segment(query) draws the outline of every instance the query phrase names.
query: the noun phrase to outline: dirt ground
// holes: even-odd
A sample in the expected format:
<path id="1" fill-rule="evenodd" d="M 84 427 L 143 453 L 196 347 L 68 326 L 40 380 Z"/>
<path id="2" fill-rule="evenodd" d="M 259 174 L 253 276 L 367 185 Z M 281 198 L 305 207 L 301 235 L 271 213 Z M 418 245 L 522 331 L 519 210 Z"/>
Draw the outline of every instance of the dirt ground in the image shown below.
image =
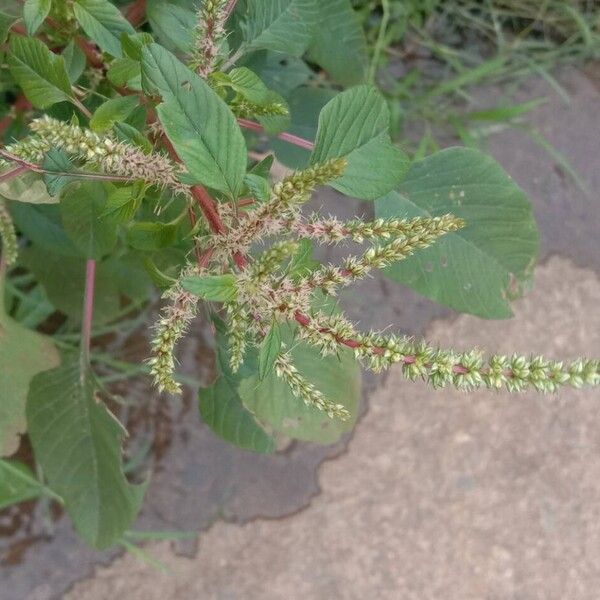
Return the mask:
<path id="1" fill-rule="evenodd" d="M 398 598 L 420 600 L 542 599 L 596 599 L 600 581 L 600 415 L 598 393 L 565 391 L 550 399 L 531 392 L 517 397 L 486 392 L 470 395 L 451 390 L 434 393 L 425 385 L 407 383 L 397 367 L 371 399 L 369 410 L 343 456 L 323 464 L 320 473 L 321 492 L 308 508 L 293 516 L 276 520 L 256 520 L 244 526 L 219 523 L 200 536 L 198 553 L 193 559 L 175 556 L 169 544 L 149 545 L 146 550 L 169 568 L 165 575 L 129 556 L 97 571 L 92 579 L 77 584 L 64 600 L 96 600 L 122 597 L 131 600 L 197 599 L 257 600 Z M 485 322 L 469 317 L 436 322 L 428 329 L 428 337 L 444 345 L 460 343 L 466 347 L 496 348 L 503 352 L 528 349 L 554 357 L 599 353 L 600 345 L 600 281 L 594 272 L 577 268 L 565 259 L 554 258 L 538 271 L 535 292 L 516 304 L 516 317 L 508 322 Z"/>
<path id="2" fill-rule="evenodd" d="M 597 599 L 600 586 L 600 435 L 600 392 L 565 392 L 554 398 L 528 394 L 516 397 L 486 393 L 465 395 L 404 382 L 399 372 L 392 370 L 384 379 L 366 379 L 365 398 L 368 409 L 351 440 L 330 448 L 298 444 L 273 457 L 259 457 L 230 448 L 190 416 L 174 424 L 172 442 L 156 471 L 138 528 L 199 531 L 197 544 L 148 543 L 143 549 L 168 567 L 166 575 L 130 556 L 116 558 L 114 553 L 96 554 L 82 547 L 64 518 L 55 524 L 53 536 L 24 547 L 19 565 L 0 564 L 0 600 L 103 600 L 107 598 L 179 600 L 237 600 L 368 598 L 471 600 Z M 558 78 L 572 98 L 566 104 L 542 82 L 533 81 L 523 99 L 547 95 L 550 100 L 534 112 L 534 125 L 577 168 L 589 192 L 581 191 L 522 130 L 506 131 L 493 136 L 488 148 L 532 198 L 542 234 L 542 266 L 537 270 L 535 291 L 515 304 L 515 320 L 493 323 L 454 314 L 378 277 L 356 288 L 343 301 L 365 327 L 395 323 L 403 330 L 448 345 L 521 352 L 538 351 L 551 357 L 600 356 L 600 215 L 597 192 L 600 188 L 600 67 L 582 72 L 571 70 Z M 322 200 L 333 213 L 369 210 L 328 194 Z M 497 103 L 502 92 L 491 90 L 490 101 Z"/>

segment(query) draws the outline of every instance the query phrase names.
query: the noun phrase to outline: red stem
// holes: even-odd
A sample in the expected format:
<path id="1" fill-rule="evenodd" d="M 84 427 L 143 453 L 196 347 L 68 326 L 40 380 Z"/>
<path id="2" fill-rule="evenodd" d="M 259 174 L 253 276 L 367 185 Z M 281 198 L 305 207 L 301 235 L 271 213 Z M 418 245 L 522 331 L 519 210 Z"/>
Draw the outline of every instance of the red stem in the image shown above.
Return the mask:
<path id="1" fill-rule="evenodd" d="M 284 132 L 277 135 L 278 138 L 282 140 L 307 150 L 313 150 L 315 146 L 311 141 L 289 133 Z M 239 125 L 244 128 L 259 133 L 264 133 L 264 127 L 258 123 L 247 119 L 239 118 L 237 120 Z"/>
<path id="2" fill-rule="evenodd" d="M 146 10 L 146 0 L 136 0 L 126 9 L 125 15 L 128 21 L 135 27 L 141 24 L 145 20 Z"/>
<path id="3" fill-rule="evenodd" d="M 225 10 L 225 15 L 227 19 L 231 14 L 236 6 L 237 0 L 229 0 L 229 2 Z"/>
<path id="4" fill-rule="evenodd" d="M 82 370 L 90 365 L 90 353 L 93 317 L 95 281 L 96 265 L 96 261 L 92 259 L 88 259 L 86 265 L 85 290 L 84 294 L 83 315 L 81 338 L 81 356 Z"/>
<path id="5" fill-rule="evenodd" d="M 11 179 L 21 174 L 22 173 L 30 170 L 28 166 L 20 165 L 14 169 L 0 175 L 0 183 Z"/>

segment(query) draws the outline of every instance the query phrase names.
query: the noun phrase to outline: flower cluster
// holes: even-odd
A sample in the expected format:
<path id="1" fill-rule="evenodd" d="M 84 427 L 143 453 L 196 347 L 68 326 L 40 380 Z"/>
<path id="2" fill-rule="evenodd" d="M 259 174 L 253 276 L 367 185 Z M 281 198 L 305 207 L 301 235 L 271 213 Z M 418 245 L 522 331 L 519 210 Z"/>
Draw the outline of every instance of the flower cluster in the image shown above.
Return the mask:
<path id="1" fill-rule="evenodd" d="M 214 69 L 215 63 L 218 56 L 221 44 L 225 38 L 226 33 L 224 25 L 227 18 L 227 0 L 204 0 L 198 12 L 197 26 L 195 36 L 195 48 L 189 65 L 200 75 L 206 79 Z"/>
<path id="2" fill-rule="evenodd" d="M 277 376 L 286 382 L 294 395 L 304 401 L 306 405 L 318 408 L 324 412 L 331 418 L 338 418 L 342 420 L 346 420 L 351 416 L 343 405 L 334 403 L 330 401 L 311 383 L 302 376 L 294 365 L 290 353 L 283 353 L 278 356 L 275 362 L 275 369 Z"/>
<path id="3" fill-rule="evenodd" d="M 80 126 L 63 122 L 46 115 L 33 121 L 29 126 L 35 135 L 7 147 L 6 151 L 15 156 L 34 163 L 42 163 L 47 152 L 53 148 L 59 149 L 92 166 L 99 168 L 105 173 L 127 177 L 133 180 L 142 180 L 160 187 L 168 187 L 179 193 L 187 194 L 187 188 L 177 180 L 181 169 L 165 156 L 157 153 L 146 154 L 141 149 L 129 144 L 117 141 L 110 136 L 102 136 Z"/>
<path id="4" fill-rule="evenodd" d="M 249 348 L 260 348 L 274 323 L 291 323 L 297 339 L 313 347 L 324 356 L 337 353 L 342 349 L 350 349 L 363 366 L 377 372 L 399 363 L 410 380 L 423 379 L 435 387 L 453 386 L 467 390 L 483 387 L 516 391 L 532 388 L 544 392 L 554 392 L 562 385 L 600 385 L 599 361 L 581 359 L 567 364 L 536 357 L 494 355 L 485 360 L 480 351 L 460 352 L 435 348 L 421 341 L 375 331 L 362 332 L 342 314 L 325 310 L 317 292 L 334 297 L 339 288 L 366 277 L 374 270 L 386 267 L 434 244 L 440 237 L 464 227 L 464 221 L 452 215 L 406 219 L 353 220 L 344 222 L 332 217 L 321 219 L 317 214 L 302 217 L 301 208 L 317 186 L 342 176 L 346 163 L 344 159 L 336 159 L 292 174 L 273 186 L 269 199 L 242 213 L 225 204 L 220 212 L 227 225 L 224 231 L 209 238 L 212 269 L 219 273 L 230 265 L 230 259 L 235 252 L 248 257 L 235 271 L 236 300 L 226 302 L 230 367 L 235 373 L 242 364 Z M 274 372 L 289 385 L 294 395 L 333 418 L 348 418 L 344 407 L 332 403 L 294 367 L 291 349 L 283 345 L 274 362 Z M 362 255 L 349 256 L 338 265 L 329 264 L 315 268 L 310 261 L 301 260 L 301 242 L 307 238 L 326 244 L 350 241 L 370 244 Z M 281 238 L 253 259 L 249 250 L 254 243 L 275 235 Z M 172 366 L 165 355 L 161 360 Z"/>
<path id="5" fill-rule="evenodd" d="M 264 104 L 257 104 L 244 99 L 240 99 L 232 103 L 230 107 L 234 113 L 239 118 L 254 118 L 262 116 L 287 116 L 289 112 L 288 108 L 281 102 L 271 102 Z"/>
<path id="6" fill-rule="evenodd" d="M 2 254 L 4 262 L 7 266 L 11 266 L 16 262 L 18 253 L 18 246 L 16 234 L 12 220 L 4 201 L 0 199 L 0 238 L 2 242 Z"/>
<path id="7" fill-rule="evenodd" d="M 174 351 L 177 343 L 185 334 L 191 321 L 196 315 L 198 298 L 186 291 L 177 283 L 164 294 L 163 298 L 168 301 L 155 328 L 155 334 L 152 341 L 152 356 L 148 361 L 154 381 L 160 391 L 166 391 L 170 393 L 181 393 L 181 385 L 174 380 L 175 364 Z M 182 276 L 196 273 L 198 269 L 189 269 Z"/>

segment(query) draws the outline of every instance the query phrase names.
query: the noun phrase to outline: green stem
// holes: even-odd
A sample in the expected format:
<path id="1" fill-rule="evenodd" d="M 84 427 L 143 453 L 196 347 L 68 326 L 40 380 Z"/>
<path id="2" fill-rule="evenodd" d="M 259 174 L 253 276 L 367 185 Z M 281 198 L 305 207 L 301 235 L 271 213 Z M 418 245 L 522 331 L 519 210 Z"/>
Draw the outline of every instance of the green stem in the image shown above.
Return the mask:
<path id="1" fill-rule="evenodd" d="M 382 51 L 385 44 L 385 38 L 391 14 L 390 11 L 390 4 L 389 0 L 382 0 L 382 4 L 383 14 L 375 46 L 373 55 L 368 74 L 368 81 L 373 84 L 375 83 L 375 78 L 377 69 Z"/>

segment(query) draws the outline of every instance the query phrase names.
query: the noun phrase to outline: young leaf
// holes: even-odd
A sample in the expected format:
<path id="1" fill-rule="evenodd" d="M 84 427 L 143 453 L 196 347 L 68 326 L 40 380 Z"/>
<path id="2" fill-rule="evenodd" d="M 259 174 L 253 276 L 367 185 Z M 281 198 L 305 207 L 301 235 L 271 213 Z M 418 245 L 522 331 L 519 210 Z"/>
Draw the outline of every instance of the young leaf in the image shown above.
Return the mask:
<path id="1" fill-rule="evenodd" d="M 531 206 L 525 194 L 511 179 L 494 159 L 475 150 L 450 147 L 412 165 L 398 192 L 393 192 L 376 201 L 376 215 L 382 218 L 436 216 L 451 213 L 464 219 L 468 225 L 463 229 L 445 236 L 434 245 L 386 269 L 387 276 L 412 288 L 431 299 L 460 311 L 486 318 L 506 318 L 512 315 L 509 303 L 510 297 L 531 278 L 538 250 L 538 233 Z"/>
<path id="2" fill-rule="evenodd" d="M 43 492 L 43 487 L 26 465 L 12 460 L 0 460 L 0 510 L 21 502 L 39 497 Z"/>
<path id="3" fill-rule="evenodd" d="M 86 64 L 86 57 L 82 50 L 72 41 L 65 47 L 62 53 L 69 79 L 72 84 L 75 84 L 84 72 Z"/>
<path id="4" fill-rule="evenodd" d="M 212 386 L 199 390 L 199 407 L 202 418 L 212 431 L 227 441 L 243 449 L 261 453 L 272 453 L 275 448 L 275 440 L 267 434 L 251 413 L 243 405 L 237 390 L 242 379 L 256 373 L 256 353 L 253 349 L 247 353 L 246 360 L 237 373 L 233 374 L 230 370 L 226 339 L 217 323 L 217 362 L 218 378 Z"/>
<path id="5" fill-rule="evenodd" d="M 208 301 L 225 302 L 234 300 L 237 295 L 235 276 L 230 274 L 220 275 L 194 276 L 183 279 L 182 285 L 185 290 Z"/>
<path id="6" fill-rule="evenodd" d="M 269 90 L 267 87 L 256 74 L 246 67 L 239 67 L 231 70 L 228 74 L 228 84 L 232 89 L 242 95 L 248 100 L 256 104 L 263 104 L 269 100 Z"/>
<path id="7" fill-rule="evenodd" d="M 59 356 L 50 338 L 39 334 L 26 328 L 9 317 L 4 310 L 4 290 L 0 282 L 0 363 L 1 367 L 0 372 L 0 456 L 8 456 L 18 449 L 19 435 L 26 431 L 25 413 L 25 404 L 30 382 L 34 375 L 58 365 Z"/>
<path id="8" fill-rule="evenodd" d="M 10 53 L 8 57 L 8 63 L 14 78 L 32 104 L 38 108 L 45 109 L 56 103 L 71 100 L 72 92 L 63 57 L 52 53 L 45 44 L 38 39 L 20 36 L 12 36 L 10 43 Z"/>
<path id="9" fill-rule="evenodd" d="M 126 96 L 113 98 L 108 100 L 98 107 L 94 113 L 90 121 L 90 127 L 93 131 L 100 132 L 104 132 L 108 130 L 116 123 L 126 120 L 138 105 L 139 101 L 137 97 L 133 96 Z"/>
<path id="10" fill-rule="evenodd" d="M 88 258 L 98 260 L 108 253 L 115 245 L 117 238 L 117 231 L 115 225 L 100 218 L 105 209 L 107 198 L 107 194 L 105 186 L 96 182 L 80 182 L 69 187 L 64 193 L 60 203 L 62 221 L 67 234 L 82 254 Z"/>
<path id="11" fill-rule="evenodd" d="M 136 33 L 131 25 L 122 15 L 118 8 L 107 0 L 76 0 L 73 6 L 75 16 L 81 27 L 87 35 L 91 39 L 104 51 L 118 58 L 122 57 L 122 49 L 120 39 L 121 33 Z"/>
<path id="12" fill-rule="evenodd" d="M 331 186 L 348 195 L 363 199 L 374 199 L 385 194 L 395 188 L 402 180 L 408 167 L 408 158 L 401 150 L 392 144 L 389 133 L 390 116 L 386 103 L 375 87 L 365 85 L 352 88 L 338 95 L 325 106 L 321 112 L 314 150 L 310 160 L 312 164 L 324 162 L 330 158 L 345 157 L 349 163 L 342 177 L 332 182 Z"/>
<path id="13" fill-rule="evenodd" d="M 42 166 L 48 171 L 43 175 L 43 179 L 48 191 L 51 196 L 57 196 L 64 187 L 76 178 L 64 174 L 75 171 L 75 170 L 68 156 L 63 151 L 53 148 L 47 153 Z"/>
<path id="14" fill-rule="evenodd" d="M 148 222 L 136 222 L 131 226 L 127 232 L 127 240 L 130 246 L 139 250 L 150 251 L 165 248 L 172 245 L 176 242 L 178 225 L 174 223 Z"/>
<path id="15" fill-rule="evenodd" d="M 244 182 L 251 196 L 260 202 L 265 202 L 268 200 L 270 193 L 270 187 L 268 181 L 264 178 L 249 172 L 244 178 Z"/>
<path id="16" fill-rule="evenodd" d="M 23 8 L 23 17 L 26 27 L 28 35 L 33 36 L 37 31 L 40 26 L 49 14 L 51 8 L 52 0 L 25 0 Z"/>
<path id="17" fill-rule="evenodd" d="M 238 391 L 244 405 L 259 421 L 269 424 L 273 429 L 293 438 L 327 444 L 336 442 L 342 434 L 352 429 L 358 414 L 358 406 L 361 394 L 361 384 L 360 369 L 351 352 L 344 350 L 337 356 L 322 357 L 317 349 L 300 342 L 292 352 L 294 363 L 302 375 L 310 380 L 329 400 L 343 405 L 351 414 L 351 419 L 344 421 L 329 418 L 325 413 L 314 407 L 310 407 L 293 395 L 288 385 L 272 371 L 261 381 L 257 372 L 241 381 Z M 291 334 L 285 334 L 284 341 L 292 343 Z"/>
<path id="18" fill-rule="evenodd" d="M 160 93 L 164 101 L 156 110 L 170 140 L 191 174 L 207 186 L 224 192 L 232 198 L 237 197 L 242 187 L 246 169 L 247 156 L 244 138 L 232 112 L 220 97 L 198 76 L 187 68 L 172 54 L 154 43 L 143 48 L 142 73 L 144 89 L 149 93 Z"/>
<path id="19" fill-rule="evenodd" d="M 119 422 L 96 397 L 97 391 L 89 374 L 80 372 L 79 360 L 71 360 L 62 366 L 38 375 L 32 380 L 27 403 L 27 418 L 29 433 L 37 460 L 41 466 L 52 490 L 61 496 L 79 534 L 92 546 L 99 549 L 108 548 L 118 540 L 137 515 L 146 486 L 135 486 L 128 483 L 123 473 L 121 462 L 121 445 L 125 431 Z"/>
<path id="20" fill-rule="evenodd" d="M 335 81 L 345 86 L 360 84 L 364 81 L 368 64 L 368 57 L 367 44 L 363 28 L 350 0 L 329 0 L 325 2 L 319 2 L 319 25 L 316 29 L 314 39 L 309 49 L 309 58 L 328 72 Z"/>
<path id="21" fill-rule="evenodd" d="M 280 324 L 274 322 L 269 332 L 264 338 L 260 348 L 259 357 L 259 377 L 261 381 L 268 375 L 271 373 L 275 362 L 281 351 L 282 343 Z"/>
<path id="22" fill-rule="evenodd" d="M 107 78 L 112 84 L 118 87 L 126 86 L 135 91 L 141 91 L 142 87 L 141 82 L 141 66 L 139 62 L 128 57 L 115 59 L 112 63 L 107 72 Z"/>
<path id="23" fill-rule="evenodd" d="M 99 217 L 101 219 L 107 219 L 115 223 L 124 223 L 130 221 L 134 216 L 141 204 L 143 197 L 143 193 L 135 186 L 126 186 L 114 190 L 108 196 L 105 207 Z"/>
<path id="24" fill-rule="evenodd" d="M 301 56 L 311 42 L 318 19 L 317 0 L 263 0 L 259 2 L 250 1 L 247 5 L 247 12 L 244 20 L 241 24 L 244 36 L 245 50 L 250 51 L 264 49 L 285 53 L 295 56 Z"/>

